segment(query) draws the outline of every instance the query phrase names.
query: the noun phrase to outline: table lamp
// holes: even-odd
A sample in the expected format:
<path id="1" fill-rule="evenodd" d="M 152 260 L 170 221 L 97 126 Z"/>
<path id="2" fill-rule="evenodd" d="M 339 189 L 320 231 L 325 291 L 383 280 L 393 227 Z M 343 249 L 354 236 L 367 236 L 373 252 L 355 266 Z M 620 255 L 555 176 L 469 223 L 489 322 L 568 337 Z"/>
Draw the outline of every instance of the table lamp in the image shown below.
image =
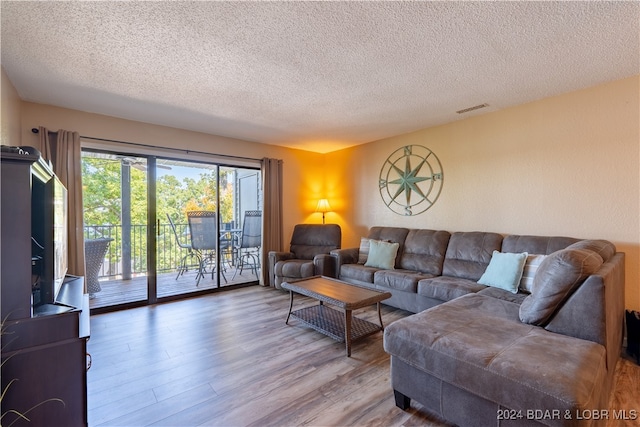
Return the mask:
<path id="1" fill-rule="evenodd" d="M 331 209 L 327 199 L 320 199 L 318 202 L 315 212 L 321 212 L 322 216 L 323 224 L 325 224 L 325 213 L 331 211 Z"/>

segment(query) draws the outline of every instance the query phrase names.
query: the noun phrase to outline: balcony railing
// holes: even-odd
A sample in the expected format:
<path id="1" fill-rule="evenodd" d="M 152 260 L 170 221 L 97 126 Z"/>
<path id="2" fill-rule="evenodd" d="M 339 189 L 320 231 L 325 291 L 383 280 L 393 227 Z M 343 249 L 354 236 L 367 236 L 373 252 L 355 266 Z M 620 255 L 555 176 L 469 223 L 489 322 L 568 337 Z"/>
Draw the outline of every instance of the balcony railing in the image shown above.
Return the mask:
<path id="1" fill-rule="evenodd" d="M 130 239 L 123 235 L 123 229 L 121 225 L 89 225 L 84 227 L 84 239 L 109 238 L 113 239 L 110 245 L 98 277 L 114 279 L 129 278 L 147 274 L 147 225 L 130 225 Z M 186 249 L 181 248 L 177 245 L 174 234 L 169 224 L 160 224 L 157 237 L 157 272 L 164 272 L 175 271 L 179 262 L 185 254 Z M 188 224 L 176 224 L 176 229 L 183 243 L 187 243 L 189 239 Z"/>

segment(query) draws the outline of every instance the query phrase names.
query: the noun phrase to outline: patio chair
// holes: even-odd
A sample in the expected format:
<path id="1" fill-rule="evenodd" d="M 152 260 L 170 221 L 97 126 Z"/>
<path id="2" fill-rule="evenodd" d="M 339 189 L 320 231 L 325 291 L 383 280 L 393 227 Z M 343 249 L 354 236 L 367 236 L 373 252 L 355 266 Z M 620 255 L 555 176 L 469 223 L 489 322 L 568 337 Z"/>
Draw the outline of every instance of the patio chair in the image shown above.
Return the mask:
<path id="1" fill-rule="evenodd" d="M 85 240 L 85 279 L 90 299 L 95 298 L 95 294 L 102 290 L 98 279 L 99 273 L 101 268 L 110 243 L 114 239 L 110 238 L 101 238 L 97 239 Z"/>
<path id="2" fill-rule="evenodd" d="M 193 249 L 191 243 L 185 243 L 181 242 L 180 238 L 175 225 L 167 212 L 167 217 L 170 225 L 173 231 L 177 246 L 182 249 L 187 249 L 187 253 L 182 257 L 179 263 L 178 269 L 178 273 L 176 277 L 176 281 L 184 272 L 188 271 L 188 266 L 194 264 L 188 264 L 188 261 L 194 258 L 196 259 L 197 263 L 196 265 L 199 265 L 201 261 L 198 254 Z"/>
<path id="3" fill-rule="evenodd" d="M 241 232 L 241 229 L 235 229 L 235 222 L 233 221 L 221 223 L 220 236 L 221 265 L 225 264 L 230 267 L 235 264 L 237 242 L 239 241 L 239 236 Z"/>
<path id="4" fill-rule="evenodd" d="M 240 275 L 245 268 L 249 268 L 256 277 L 258 277 L 258 271 L 260 267 L 260 253 L 262 237 L 262 211 L 258 210 L 250 210 L 245 212 L 240 243 L 236 248 L 238 264 L 234 273 L 233 279 L 240 270 Z"/>
<path id="5" fill-rule="evenodd" d="M 211 278 L 213 279 L 217 261 L 216 250 L 218 246 L 219 235 L 218 234 L 218 220 L 217 213 L 213 211 L 188 211 L 187 216 L 190 229 L 192 251 L 193 250 L 198 253 L 199 263 L 199 267 L 197 277 L 197 287 L 207 271 L 207 266 L 211 266 Z M 225 281 L 227 280 L 222 269 L 221 273 Z"/>

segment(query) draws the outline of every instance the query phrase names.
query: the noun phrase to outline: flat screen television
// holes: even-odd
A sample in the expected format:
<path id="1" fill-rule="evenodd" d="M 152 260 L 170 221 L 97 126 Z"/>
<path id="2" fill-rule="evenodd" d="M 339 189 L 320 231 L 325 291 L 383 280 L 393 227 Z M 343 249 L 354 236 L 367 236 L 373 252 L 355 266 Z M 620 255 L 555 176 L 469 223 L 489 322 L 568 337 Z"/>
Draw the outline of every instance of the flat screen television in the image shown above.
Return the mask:
<path id="1" fill-rule="evenodd" d="M 67 238 L 68 234 L 67 221 L 68 212 L 67 199 L 67 190 L 54 174 L 50 179 L 43 182 L 34 178 L 32 185 L 32 228 L 33 248 L 32 255 L 33 273 L 36 279 L 34 297 L 34 305 L 49 304 L 54 304 L 64 280 L 68 267 L 68 245 Z"/>
<path id="2" fill-rule="evenodd" d="M 52 238 L 50 242 L 45 241 L 45 251 L 48 244 L 51 255 L 53 256 L 49 258 L 51 265 L 51 274 L 53 286 L 53 296 L 52 300 L 55 301 L 64 280 L 68 267 L 68 228 L 67 215 L 68 211 L 67 202 L 67 190 L 55 175 L 49 182 L 52 193 L 51 198 L 52 202 L 50 215 L 52 227 L 52 233 L 49 234 Z"/>

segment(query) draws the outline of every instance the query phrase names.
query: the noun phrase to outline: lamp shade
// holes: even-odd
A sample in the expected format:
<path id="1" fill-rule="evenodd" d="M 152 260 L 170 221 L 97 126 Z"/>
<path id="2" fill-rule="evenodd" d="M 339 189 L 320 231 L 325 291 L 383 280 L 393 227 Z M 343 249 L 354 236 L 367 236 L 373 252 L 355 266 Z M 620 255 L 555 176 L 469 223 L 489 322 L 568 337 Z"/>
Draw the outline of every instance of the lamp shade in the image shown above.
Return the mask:
<path id="1" fill-rule="evenodd" d="M 316 209 L 316 212 L 320 212 L 324 213 L 332 211 L 331 210 L 330 206 L 327 199 L 320 199 L 318 202 Z"/>

